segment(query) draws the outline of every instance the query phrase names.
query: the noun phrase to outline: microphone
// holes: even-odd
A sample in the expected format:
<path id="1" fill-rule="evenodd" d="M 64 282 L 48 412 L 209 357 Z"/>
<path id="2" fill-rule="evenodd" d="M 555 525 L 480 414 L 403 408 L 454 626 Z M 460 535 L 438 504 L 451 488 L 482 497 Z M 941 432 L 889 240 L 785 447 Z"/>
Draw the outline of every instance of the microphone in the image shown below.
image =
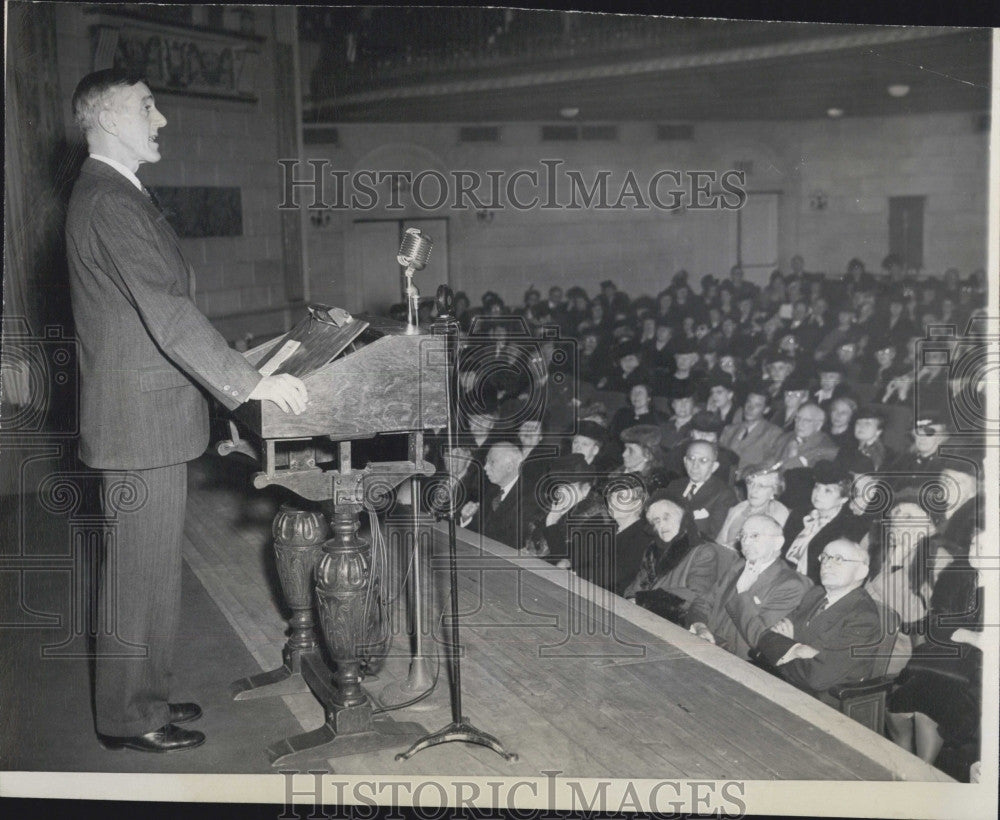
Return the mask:
<path id="1" fill-rule="evenodd" d="M 406 276 L 411 277 L 413 272 L 421 270 L 425 267 L 433 246 L 433 240 L 417 228 L 410 227 L 404 233 L 397 258 L 397 262 L 406 268 Z"/>
<path id="2" fill-rule="evenodd" d="M 416 228 L 411 227 L 405 230 L 397 258 L 399 264 L 405 267 L 407 314 L 407 333 L 417 333 L 417 327 L 419 304 L 419 294 L 413 283 L 413 275 L 415 271 L 422 270 L 426 264 L 433 246 L 433 240 Z"/>

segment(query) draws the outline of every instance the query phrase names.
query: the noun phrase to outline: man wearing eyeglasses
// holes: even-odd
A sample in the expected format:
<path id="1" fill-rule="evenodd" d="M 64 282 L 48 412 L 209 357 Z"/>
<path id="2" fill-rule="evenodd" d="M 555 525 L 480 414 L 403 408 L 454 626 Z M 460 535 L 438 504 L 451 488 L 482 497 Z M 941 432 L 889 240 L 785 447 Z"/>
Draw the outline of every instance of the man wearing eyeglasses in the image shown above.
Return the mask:
<path id="1" fill-rule="evenodd" d="M 693 634 L 746 660 L 762 634 L 795 609 L 812 583 L 781 559 L 784 538 L 781 525 L 772 517 L 765 515 L 752 515 L 744 522 L 739 539 L 743 558 L 736 561 L 711 590 L 695 599 L 684 620 Z"/>
<path id="2" fill-rule="evenodd" d="M 729 509 L 738 502 L 734 491 L 726 482 L 715 475 L 719 467 L 718 444 L 709 441 L 693 440 L 688 444 L 684 457 L 684 467 L 687 477 L 678 479 L 667 485 L 666 491 L 671 497 L 691 511 L 699 530 L 706 539 L 715 540 L 724 522 Z"/>
<path id="3" fill-rule="evenodd" d="M 866 550 L 853 541 L 839 539 L 827 544 L 820 556 L 821 584 L 811 588 L 791 614 L 779 621 L 759 638 L 758 649 L 763 660 L 790 683 L 821 698 L 832 686 L 864 680 L 871 674 L 874 661 L 873 652 L 862 649 L 873 647 L 883 636 L 878 606 L 863 588 L 869 569 L 869 558 Z"/>

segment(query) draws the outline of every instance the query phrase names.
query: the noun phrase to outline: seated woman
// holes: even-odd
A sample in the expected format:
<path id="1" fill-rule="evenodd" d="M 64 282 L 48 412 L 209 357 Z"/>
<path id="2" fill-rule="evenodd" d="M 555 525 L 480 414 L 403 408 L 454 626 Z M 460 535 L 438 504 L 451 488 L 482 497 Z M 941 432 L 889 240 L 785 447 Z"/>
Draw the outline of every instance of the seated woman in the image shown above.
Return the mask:
<path id="1" fill-rule="evenodd" d="M 611 435 L 618 436 L 626 429 L 637 425 L 650 425 L 657 426 L 662 424 L 667 420 L 652 407 L 651 389 L 646 382 L 640 382 L 633 385 L 628 395 L 629 405 L 621 408 L 615 413 L 610 426 Z"/>
<path id="2" fill-rule="evenodd" d="M 570 568 L 570 545 L 573 525 L 593 529 L 593 524 L 603 522 L 610 524 L 603 498 L 593 490 L 596 474 L 580 453 L 572 453 L 554 460 L 548 474 L 538 484 L 535 491 L 542 507 L 542 513 L 528 522 L 522 543 L 522 549 L 527 554 L 543 558 L 561 567 Z"/>
<path id="3" fill-rule="evenodd" d="M 598 548 L 585 544 L 571 543 L 570 548 L 572 569 L 580 576 L 620 596 L 636 576 L 647 548 L 655 538 L 643 518 L 642 514 L 648 493 L 643 481 L 636 476 L 625 474 L 613 477 L 606 485 L 603 493 L 607 509 L 614 521 L 615 531 L 609 545 L 610 549 L 601 549 L 605 543 L 599 536 L 596 540 Z"/>
<path id="4" fill-rule="evenodd" d="M 682 623 L 686 611 L 695 598 L 706 593 L 718 579 L 716 550 L 702 540 L 692 514 L 670 498 L 664 489 L 651 495 L 646 508 L 646 519 L 655 532 L 655 540 L 646 549 L 638 572 L 623 593 L 626 598 L 632 598 L 640 605 L 676 623 Z"/>
<path id="5" fill-rule="evenodd" d="M 854 437 L 854 429 L 853 424 L 858 405 L 853 398 L 846 396 L 840 396 L 830 402 L 828 435 L 838 448 L 855 448 L 857 443 Z"/>
<path id="6" fill-rule="evenodd" d="M 784 481 L 780 473 L 774 466 L 762 465 L 751 465 L 744 473 L 747 492 L 747 499 L 735 505 L 729 511 L 716 540 L 721 545 L 735 549 L 744 523 L 751 515 L 766 515 L 774 519 L 783 528 L 789 516 L 789 509 L 775 498 L 784 491 Z"/>
<path id="7" fill-rule="evenodd" d="M 643 483 L 647 497 L 668 483 L 668 475 L 661 462 L 661 449 L 662 433 L 660 428 L 652 425 L 640 424 L 628 428 L 619 435 L 623 445 L 622 465 L 611 472 L 609 477 L 625 475 L 634 475 Z"/>
<path id="8" fill-rule="evenodd" d="M 968 782 L 970 764 L 980 759 L 980 726 L 982 687 L 983 582 L 980 575 L 988 565 L 981 557 L 986 548 L 985 533 L 981 531 L 974 536 L 972 554 L 952 556 L 947 549 L 936 546 L 934 565 L 936 575 L 929 603 L 926 641 L 917 647 L 908 663 L 897 678 L 897 688 L 890 694 L 887 704 L 887 726 L 889 737 L 903 748 L 916 754 L 926 762 L 935 763 L 958 779 Z M 949 753 L 946 760 L 941 747 L 947 747 Z"/>

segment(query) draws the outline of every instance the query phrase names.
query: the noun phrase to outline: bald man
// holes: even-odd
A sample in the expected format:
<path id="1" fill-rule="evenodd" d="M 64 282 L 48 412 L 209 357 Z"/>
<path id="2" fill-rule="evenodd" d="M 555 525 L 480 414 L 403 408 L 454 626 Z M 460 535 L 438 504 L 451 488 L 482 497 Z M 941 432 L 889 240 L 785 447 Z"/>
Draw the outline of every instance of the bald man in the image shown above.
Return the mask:
<path id="1" fill-rule="evenodd" d="M 817 461 L 830 460 L 834 459 L 839 451 L 837 446 L 822 429 L 826 419 L 826 414 L 820 406 L 814 403 L 808 403 L 799 407 L 795 414 L 794 429 L 780 436 L 775 443 L 773 452 L 775 463 L 780 463 L 780 468 L 783 472 L 791 469 L 812 467 Z"/>
<path id="2" fill-rule="evenodd" d="M 825 694 L 832 686 L 860 681 L 871 675 L 874 660 L 873 648 L 883 637 L 879 608 L 863 587 L 868 574 L 869 560 L 867 551 L 856 543 L 844 538 L 826 544 L 821 555 L 821 583 L 806 592 L 797 608 L 760 637 L 758 647 L 761 656 L 782 677 L 799 688 L 825 699 Z"/>
<path id="3" fill-rule="evenodd" d="M 784 541 L 782 526 L 768 515 L 755 515 L 747 518 L 741 530 L 739 540 L 743 557 L 734 562 L 713 588 L 694 600 L 684 620 L 693 634 L 747 660 L 750 648 L 755 648 L 761 635 L 796 608 L 812 584 L 809 579 L 795 571 L 781 557 Z"/>
<path id="4" fill-rule="evenodd" d="M 482 503 L 470 502 L 463 507 L 459 524 L 518 550 L 521 545 L 525 529 L 525 523 L 539 512 L 533 493 L 524 489 L 519 481 L 520 469 L 524 457 L 520 448 L 508 441 L 492 445 L 485 459 L 484 471 L 490 483 L 489 487 L 484 490 Z"/>

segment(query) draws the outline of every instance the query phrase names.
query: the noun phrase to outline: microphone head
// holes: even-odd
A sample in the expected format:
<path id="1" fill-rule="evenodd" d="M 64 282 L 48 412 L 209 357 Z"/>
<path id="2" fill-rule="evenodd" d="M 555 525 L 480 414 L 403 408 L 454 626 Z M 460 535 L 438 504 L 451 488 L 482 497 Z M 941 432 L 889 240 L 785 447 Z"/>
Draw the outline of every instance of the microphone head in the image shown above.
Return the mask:
<path id="1" fill-rule="evenodd" d="M 422 270 L 426 264 L 433 246 L 433 240 L 417 228 L 412 227 L 405 230 L 397 257 L 397 261 L 400 265 L 413 270 Z"/>

